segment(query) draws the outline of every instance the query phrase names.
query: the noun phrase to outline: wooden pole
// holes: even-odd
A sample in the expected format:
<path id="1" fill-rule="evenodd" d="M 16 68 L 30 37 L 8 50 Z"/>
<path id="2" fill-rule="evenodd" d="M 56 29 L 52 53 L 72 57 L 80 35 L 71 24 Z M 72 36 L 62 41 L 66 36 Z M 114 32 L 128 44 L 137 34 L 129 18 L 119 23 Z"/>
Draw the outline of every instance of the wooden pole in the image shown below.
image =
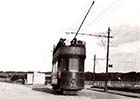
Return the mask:
<path id="1" fill-rule="evenodd" d="M 107 44 L 107 48 L 106 61 L 106 68 L 105 81 L 105 86 L 104 91 L 107 92 L 107 88 L 108 78 L 108 70 L 109 58 L 109 48 L 110 36 L 110 27 L 108 27 L 108 31 Z"/>
<path id="2" fill-rule="evenodd" d="M 93 85 L 94 87 L 95 77 L 95 72 L 96 60 L 96 54 L 94 54 L 94 59 L 93 72 Z"/>

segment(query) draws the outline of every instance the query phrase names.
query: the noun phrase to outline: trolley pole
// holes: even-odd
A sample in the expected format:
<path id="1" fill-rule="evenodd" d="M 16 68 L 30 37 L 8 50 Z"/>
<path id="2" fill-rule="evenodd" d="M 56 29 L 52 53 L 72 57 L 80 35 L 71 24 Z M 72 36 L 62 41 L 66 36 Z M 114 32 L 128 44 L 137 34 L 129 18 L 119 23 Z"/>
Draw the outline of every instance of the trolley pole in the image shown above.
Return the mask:
<path id="1" fill-rule="evenodd" d="M 105 86 L 104 91 L 107 92 L 107 88 L 108 78 L 108 70 L 109 58 L 109 48 L 110 36 L 110 30 L 111 32 L 110 27 L 108 27 L 108 31 L 107 42 L 107 48 L 106 61 L 106 68 L 105 81 Z"/>
<path id="2" fill-rule="evenodd" d="M 75 39 L 79 32 L 86 18 L 90 11 L 92 7 L 95 2 L 96 1 L 93 1 L 89 9 L 84 18 L 77 31 L 74 37 L 74 39 Z"/>

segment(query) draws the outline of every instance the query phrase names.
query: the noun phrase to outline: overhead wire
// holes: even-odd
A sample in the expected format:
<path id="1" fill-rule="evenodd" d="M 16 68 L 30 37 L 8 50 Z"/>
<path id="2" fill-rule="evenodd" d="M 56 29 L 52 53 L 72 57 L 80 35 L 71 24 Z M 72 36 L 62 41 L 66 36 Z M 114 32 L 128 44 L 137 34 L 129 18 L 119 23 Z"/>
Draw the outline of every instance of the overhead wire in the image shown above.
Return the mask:
<path id="1" fill-rule="evenodd" d="M 117 0 L 115 0 L 106 8 L 97 16 L 95 18 L 92 22 L 91 20 L 91 23 L 95 22 L 105 16 L 104 13 L 109 9 L 117 2 L 119 1 Z"/>

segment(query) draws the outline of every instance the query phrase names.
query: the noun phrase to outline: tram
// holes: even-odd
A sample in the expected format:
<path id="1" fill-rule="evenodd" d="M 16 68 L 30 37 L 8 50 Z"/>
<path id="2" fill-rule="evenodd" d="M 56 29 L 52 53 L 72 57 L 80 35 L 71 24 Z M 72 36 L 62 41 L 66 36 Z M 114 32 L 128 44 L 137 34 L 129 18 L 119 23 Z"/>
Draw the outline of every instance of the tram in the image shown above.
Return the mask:
<path id="1" fill-rule="evenodd" d="M 64 93 L 62 94 L 76 94 L 78 90 L 80 90 L 84 88 L 84 64 L 86 56 L 86 50 L 85 43 L 83 41 L 79 40 L 77 40 L 76 36 L 77 36 L 86 18 L 94 3 L 94 1 L 93 1 L 81 24 L 78 29 L 74 37 L 70 43 L 70 45 L 66 45 L 65 42 L 66 39 L 60 38 L 59 42 L 58 42 L 56 47 L 54 47 L 53 54 L 52 65 L 52 70 L 51 83 L 54 90 L 58 90 L 62 92 Z"/>
<path id="2" fill-rule="evenodd" d="M 84 41 L 77 41 L 77 39 L 74 39 L 72 40 L 70 45 L 66 45 L 65 42 L 66 39 L 61 38 L 57 45 L 54 49 L 53 51 L 52 68 L 52 72 L 51 83 L 54 90 L 58 90 L 62 92 L 64 93 L 62 94 L 76 94 L 78 90 L 80 90 L 84 88 L 84 63 L 86 56 L 86 48 L 84 43 L 82 42 Z"/>

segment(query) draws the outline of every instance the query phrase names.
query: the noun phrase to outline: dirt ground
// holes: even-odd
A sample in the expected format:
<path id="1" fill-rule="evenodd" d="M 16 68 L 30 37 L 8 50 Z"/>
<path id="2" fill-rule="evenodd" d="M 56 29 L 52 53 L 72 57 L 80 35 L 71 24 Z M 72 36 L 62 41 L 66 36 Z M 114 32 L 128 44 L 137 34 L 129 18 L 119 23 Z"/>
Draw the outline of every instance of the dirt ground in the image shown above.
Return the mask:
<path id="1" fill-rule="evenodd" d="M 58 97 L 57 95 L 53 95 L 50 93 L 44 93 L 40 91 L 32 90 L 31 86 L 26 86 L 17 84 L 13 84 L 0 82 L 0 99 L 66 99 L 65 96 L 60 96 Z"/>
<path id="2" fill-rule="evenodd" d="M 0 99 L 138 99 L 140 98 L 135 98 L 122 96 L 113 94 L 106 93 L 97 91 L 93 91 L 85 89 L 82 89 L 84 90 L 78 92 L 78 95 L 74 96 L 70 96 L 57 94 L 52 90 L 51 86 L 37 85 L 25 85 L 15 84 L 0 82 Z"/>

